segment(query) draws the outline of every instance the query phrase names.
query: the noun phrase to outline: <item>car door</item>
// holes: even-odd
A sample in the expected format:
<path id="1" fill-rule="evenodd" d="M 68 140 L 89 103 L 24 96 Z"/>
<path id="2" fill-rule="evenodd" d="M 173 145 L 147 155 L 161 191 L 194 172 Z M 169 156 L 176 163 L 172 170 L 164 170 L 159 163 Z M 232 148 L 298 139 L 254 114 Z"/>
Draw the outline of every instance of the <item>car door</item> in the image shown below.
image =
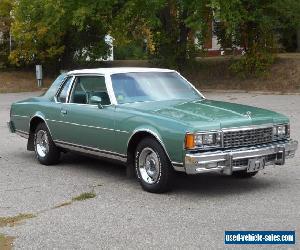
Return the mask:
<path id="1" fill-rule="evenodd" d="M 113 149 L 113 145 L 115 137 L 115 117 L 114 119 L 115 107 L 111 102 L 107 90 L 104 76 L 98 75 L 80 75 L 75 77 L 74 83 L 70 93 L 70 97 L 67 103 L 63 104 L 61 111 L 61 117 L 66 127 L 66 128 L 62 137 L 62 142 L 68 144 L 75 149 L 89 153 L 97 152 L 101 152 L 114 154 Z M 93 102 L 93 100 L 100 100 L 101 99 L 100 103 Z"/>
<path id="2" fill-rule="evenodd" d="M 49 102 L 44 104 L 43 108 L 46 115 L 46 120 L 50 130 L 53 141 L 62 139 L 65 133 L 66 129 L 66 127 L 63 121 L 62 122 L 62 117 L 61 113 L 63 104 L 67 102 L 68 101 L 68 97 L 74 78 L 73 76 L 69 76 L 64 79 L 64 80 L 59 89 L 57 94 L 55 95 L 54 100 L 53 102 Z"/>

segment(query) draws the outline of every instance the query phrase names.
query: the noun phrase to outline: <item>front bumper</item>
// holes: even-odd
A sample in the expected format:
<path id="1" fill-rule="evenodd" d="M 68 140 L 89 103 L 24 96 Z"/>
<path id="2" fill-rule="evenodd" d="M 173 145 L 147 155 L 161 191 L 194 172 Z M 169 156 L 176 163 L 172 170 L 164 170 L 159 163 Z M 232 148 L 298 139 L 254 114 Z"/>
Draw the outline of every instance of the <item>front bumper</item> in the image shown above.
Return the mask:
<path id="1" fill-rule="evenodd" d="M 248 166 L 248 160 L 252 158 L 264 157 L 265 161 L 265 165 L 282 165 L 285 163 L 285 159 L 294 157 L 296 151 L 298 146 L 298 142 L 294 140 L 289 140 L 284 142 L 275 142 L 270 144 L 243 148 L 220 151 L 207 152 L 195 153 L 187 153 L 185 157 L 184 165 L 186 174 L 195 174 L 213 172 L 219 172 L 227 175 L 231 175 L 233 171 L 237 171 L 246 170 Z"/>

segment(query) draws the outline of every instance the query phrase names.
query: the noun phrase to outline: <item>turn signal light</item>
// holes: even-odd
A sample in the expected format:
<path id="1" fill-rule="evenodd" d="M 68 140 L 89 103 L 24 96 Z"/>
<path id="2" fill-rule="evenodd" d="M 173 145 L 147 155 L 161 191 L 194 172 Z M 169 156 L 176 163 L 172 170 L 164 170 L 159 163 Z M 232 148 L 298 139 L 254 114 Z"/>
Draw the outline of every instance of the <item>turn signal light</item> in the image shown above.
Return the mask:
<path id="1" fill-rule="evenodd" d="M 195 148 L 195 145 L 194 134 L 186 134 L 185 141 L 185 148 L 187 149 L 191 149 Z"/>

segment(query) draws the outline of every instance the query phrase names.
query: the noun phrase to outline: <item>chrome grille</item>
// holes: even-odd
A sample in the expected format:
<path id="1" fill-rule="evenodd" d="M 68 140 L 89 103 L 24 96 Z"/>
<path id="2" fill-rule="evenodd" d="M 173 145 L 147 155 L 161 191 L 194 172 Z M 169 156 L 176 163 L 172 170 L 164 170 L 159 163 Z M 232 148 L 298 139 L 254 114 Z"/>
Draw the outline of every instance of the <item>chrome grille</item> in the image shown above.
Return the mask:
<path id="1" fill-rule="evenodd" d="M 224 132 L 223 137 L 223 144 L 224 148 L 236 147 L 247 146 L 262 144 L 268 143 L 272 142 L 273 138 L 272 133 L 273 129 L 272 127 L 269 127 L 265 128 L 248 129 L 228 131 Z"/>

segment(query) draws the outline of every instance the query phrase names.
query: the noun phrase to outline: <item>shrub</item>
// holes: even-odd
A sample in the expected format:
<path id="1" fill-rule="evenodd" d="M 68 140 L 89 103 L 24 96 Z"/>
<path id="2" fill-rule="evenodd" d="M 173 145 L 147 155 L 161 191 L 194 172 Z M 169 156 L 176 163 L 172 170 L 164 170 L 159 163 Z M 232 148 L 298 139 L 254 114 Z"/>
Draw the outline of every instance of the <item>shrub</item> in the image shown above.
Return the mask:
<path id="1" fill-rule="evenodd" d="M 232 72 L 237 74 L 241 77 L 243 78 L 250 77 L 258 77 L 263 75 L 267 73 L 273 63 L 275 58 L 274 54 L 268 52 L 263 50 L 259 50 L 257 51 L 255 49 L 245 53 L 239 60 L 235 61 L 231 64 L 230 69 Z"/>

